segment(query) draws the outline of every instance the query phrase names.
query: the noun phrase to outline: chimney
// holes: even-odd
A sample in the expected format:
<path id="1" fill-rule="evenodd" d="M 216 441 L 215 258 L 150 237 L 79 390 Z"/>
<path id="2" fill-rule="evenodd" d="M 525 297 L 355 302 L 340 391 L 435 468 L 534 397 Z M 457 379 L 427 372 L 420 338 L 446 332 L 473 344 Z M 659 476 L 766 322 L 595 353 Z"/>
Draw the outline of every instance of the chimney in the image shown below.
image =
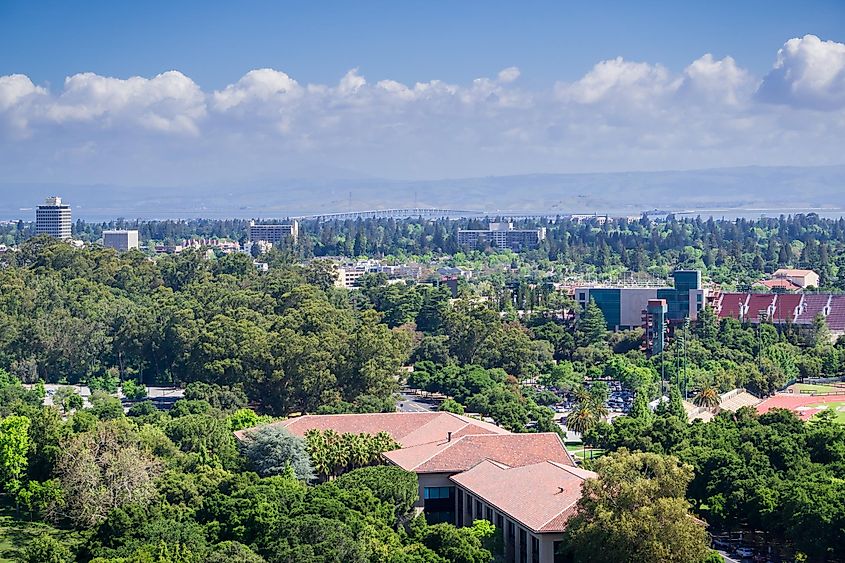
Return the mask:
<path id="1" fill-rule="evenodd" d="M 447 442 L 451 442 L 452 432 L 450 431 L 448 432 L 447 433 Z"/>

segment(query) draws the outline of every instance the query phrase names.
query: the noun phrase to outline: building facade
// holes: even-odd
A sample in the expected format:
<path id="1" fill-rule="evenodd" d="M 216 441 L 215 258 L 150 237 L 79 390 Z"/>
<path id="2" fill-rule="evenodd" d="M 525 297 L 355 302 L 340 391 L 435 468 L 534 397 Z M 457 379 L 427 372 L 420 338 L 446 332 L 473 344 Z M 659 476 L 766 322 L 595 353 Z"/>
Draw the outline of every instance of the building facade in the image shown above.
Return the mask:
<path id="1" fill-rule="evenodd" d="M 371 435 L 384 431 L 400 444 L 400 448 L 382 454 L 386 462 L 417 474 L 420 498 L 415 505 L 429 523 L 447 522 L 460 526 L 471 526 L 474 520 L 487 519 L 504 532 L 503 558 L 510 563 L 555 563 L 561 559 L 555 555 L 567 521 L 574 513 L 584 479 L 596 476 L 591 472 L 577 468 L 557 433 L 529 433 L 515 434 L 483 421 L 445 412 L 387 413 L 331 415 L 306 415 L 271 424 L 282 426 L 295 435 L 303 436 L 311 429 Z M 234 432 L 240 440 L 249 439 L 250 429 Z"/>
<path id="2" fill-rule="evenodd" d="M 265 241 L 274 244 L 287 240 L 294 242 L 298 241 L 298 221 L 294 220 L 289 224 L 258 224 L 251 222 L 248 229 L 249 242 Z"/>
<path id="3" fill-rule="evenodd" d="M 103 247 L 112 248 L 122 252 L 139 248 L 139 232 L 136 230 L 109 230 L 103 232 Z"/>
<path id="4" fill-rule="evenodd" d="M 576 300 L 583 310 L 592 298 L 604 314 L 609 330 L 629 329 L 642 326 L 644 314 L 647 310 L 649 301 L 658 299 L 665 300 L 667 309 L 665 318 L 671 325 L 678 325 L 688 318 L 692 321 L 697 320 L 698 312 L 705 307 L 707 292 L 702 286 L 700 270 L 677 270 L 672 274 L 675 286 L 657 287 L 619 286 L 605 286 L 580 287 L 575 290 Z"/>
<path id="5" fill-rule="evenodd" d="M 36 220 L 35 231 L 36 235 L 41 234 L 46 234 L 55 238 L 66 240 L 71 238 L 71 209 L 69 205 L 63 203 L 59 196 L 47 197 L 44 204 L 38 206 L 36 210 Z"/>
<path id="6" fill-rule="evenodd" d="M 523 230 L 514 229 L 512 223 L 490 223 L 487 230 L 468 230 L 462 229 L 458 230 L 458 245 L 463 247 L 474 248 L 489 246 L 500 249 L 508 249 L 516 251 L 535 248 L 546 238 L 546 228 Z"/>

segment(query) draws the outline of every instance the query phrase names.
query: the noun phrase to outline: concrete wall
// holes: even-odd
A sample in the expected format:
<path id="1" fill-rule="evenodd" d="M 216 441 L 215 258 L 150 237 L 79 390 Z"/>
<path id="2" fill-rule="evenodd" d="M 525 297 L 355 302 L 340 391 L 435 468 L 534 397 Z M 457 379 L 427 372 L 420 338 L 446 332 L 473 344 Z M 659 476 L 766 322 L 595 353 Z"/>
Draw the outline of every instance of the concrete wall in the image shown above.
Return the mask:
<path id="1" fill-rule="evenodd" d="M 625 288 L 621 290 L 620 301 L 620 327 L 638 327 L 642 325 L 642 316 L 643 312 L 647 307 L 648 300 L 657 298 L 657 288 Z"/>

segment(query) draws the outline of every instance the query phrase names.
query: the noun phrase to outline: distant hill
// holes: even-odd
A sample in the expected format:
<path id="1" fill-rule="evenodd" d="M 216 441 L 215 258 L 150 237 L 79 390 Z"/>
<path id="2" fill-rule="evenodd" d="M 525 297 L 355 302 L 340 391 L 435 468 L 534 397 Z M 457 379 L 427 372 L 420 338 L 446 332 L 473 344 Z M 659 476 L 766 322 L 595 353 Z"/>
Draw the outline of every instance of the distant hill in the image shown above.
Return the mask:
<path id="1" fill-rule="evenodd" d="M 568 174 L 544 174 L 423 181 L 404 181 L 373 178 L 357 179 L 283 179 L 234 185 L 154 186 L 130 186 L 0 183 L 0 219 L 34 218 L 33 208 L 47 195 L 58 194 L 73 206 L 75 217 L 91 220 L 103 220 L 115 218 L 268 217 L 414 206 L 489 211 L 562 214 L 591 212 L 632 215 L 648 209 L 702 211 L 702 215 L 753 216 L 826 209 L 831 211 L 845 209 L 845 166 L 820 167 L 749 167 L 680 171 Z"/>

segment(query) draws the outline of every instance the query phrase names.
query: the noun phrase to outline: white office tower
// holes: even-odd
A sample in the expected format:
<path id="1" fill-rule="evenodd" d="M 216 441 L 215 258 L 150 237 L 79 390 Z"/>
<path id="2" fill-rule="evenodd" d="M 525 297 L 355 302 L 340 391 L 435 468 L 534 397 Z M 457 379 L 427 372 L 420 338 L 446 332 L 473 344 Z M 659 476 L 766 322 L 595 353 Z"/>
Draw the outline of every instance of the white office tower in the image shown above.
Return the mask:
<path id="1" fill-rule="evenodd" d="M 121 252 L 139 248 L 139 232 L 136 230 L 107 230 L 103 232 L 103 246 L 109 248 L 113 248 Z"/>
<path id="2" fill-rule="evenodd" d="M 56 196 L 46 198 L 45 203 L 37 207 L 36 212 L 36 223 L 35 230 L 36 234 L 47 234 L 53 237 L 66 240 L 71 238 L 71 210 L 70 206 L 63 204 L 61 198 Z"/>

